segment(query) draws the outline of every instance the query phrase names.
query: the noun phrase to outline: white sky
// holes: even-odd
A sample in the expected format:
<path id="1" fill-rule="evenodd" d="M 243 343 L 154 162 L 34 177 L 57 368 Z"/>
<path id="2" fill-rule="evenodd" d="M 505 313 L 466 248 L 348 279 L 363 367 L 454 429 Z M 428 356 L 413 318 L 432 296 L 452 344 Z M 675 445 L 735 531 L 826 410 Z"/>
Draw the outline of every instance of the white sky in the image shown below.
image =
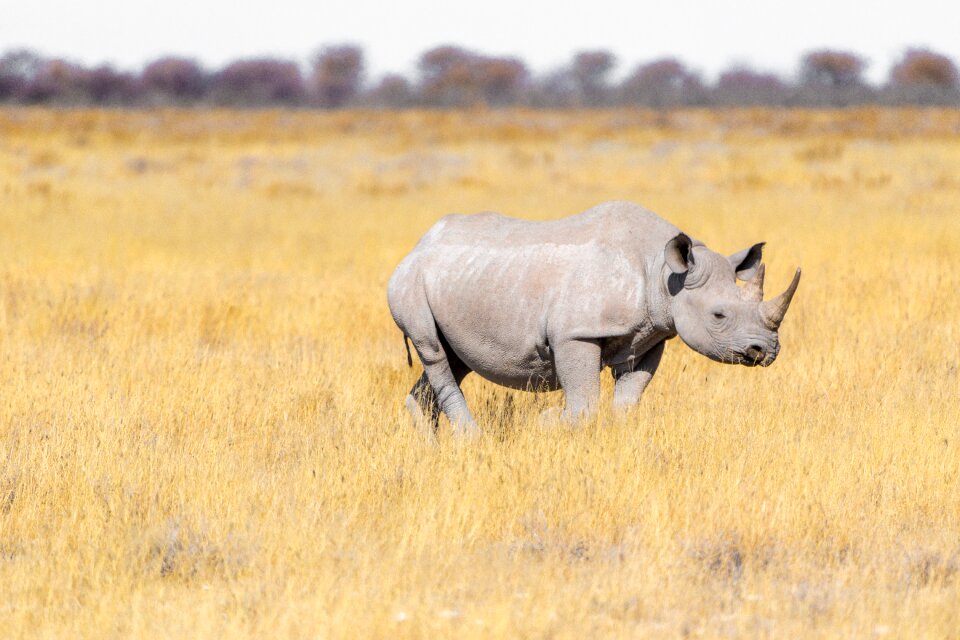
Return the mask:
<path id="1" fill-rule="evenodd" d="M 891 65 L 907 46 L 927 46 L 960 61 L 960 6 L 946 0 L 823 0 L 775 1 L 743 0 L 565 1 L 483 0 L 466 3 L 411 0 L 392 2 L 372 0 L 327 1 L 277 0 L 247 3 L 242 0 L 89 0 L 0 0 L 0 51 L 22 47 L 88 64 L 110 63 L 131 70 L 163 54 L 189 55 L 212 69 L 238 56 L 275 55 L 303 61 L 322 44 L 350 42 L 363 46 L 372 78 L 390 70 L 410 74 L 420 53 L 436 44 L 453 43 L 486 53 L 516 55 L 541 72 L 565 63 L 575 51 L 601 47 L 619 56 L 618 74 L 626 73 L 639 62 L 673 54 L 710 78 L 736 62 L 790 76 L 803 52 L 816 48 L 831 47 L 853 50 L 869 59 L 868 78 L 882 81 Z"/>

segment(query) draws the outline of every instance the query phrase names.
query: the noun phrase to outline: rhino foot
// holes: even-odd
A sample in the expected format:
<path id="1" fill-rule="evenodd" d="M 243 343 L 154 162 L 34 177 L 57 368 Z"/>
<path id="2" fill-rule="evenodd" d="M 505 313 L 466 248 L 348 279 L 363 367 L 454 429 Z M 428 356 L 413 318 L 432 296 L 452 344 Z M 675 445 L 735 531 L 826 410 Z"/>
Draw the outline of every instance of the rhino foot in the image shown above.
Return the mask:
<path id="1" fill-rule="evenodd" d="M 453 425 L 453 433 L 454 439 L 461 442 L 477 440 L 482 436 L 482 432 L 478 425 L 475 422 L 471 421 L 469 422 L 462 422 Z"/>
<path id="2" fill-rule="evenodd" d="M 436 438 L 437 420 L 424 412 L 421 406 L 417 401 L 412 394 L 408 394 L 405 401 L 405 406 L 408 412 L 410 413 L 415 430 L 422 436 L 424 440 L 430 444 L 436 444 L 437 440 Z"/>
<path id="3" fill-rule="evenodd" d="M 543 410 L 539 415 L 539 426 L 547 428 L 554 428 L 563 424 L 564 421 L 562 409 L 558 407 L 554 407 Z"/>

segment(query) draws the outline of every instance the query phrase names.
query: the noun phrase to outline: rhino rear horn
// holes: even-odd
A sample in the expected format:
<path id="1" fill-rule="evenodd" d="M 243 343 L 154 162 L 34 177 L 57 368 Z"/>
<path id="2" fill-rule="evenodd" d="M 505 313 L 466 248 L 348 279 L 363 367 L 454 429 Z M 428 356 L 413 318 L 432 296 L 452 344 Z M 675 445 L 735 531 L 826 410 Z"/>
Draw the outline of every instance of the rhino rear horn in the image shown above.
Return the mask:
<path id="1" fill-rule="evenodd" d="M 800 280 L 801 273 L 801 269 L 797 268 L 796 272 L 792 281 L 788 288 L 781 294 L 775 298 L 760 304 L 760 310 L 763 321 L 772 329 L 776 330 L 780 325 L 789 307 Z"/>
<path id="2" fill-rule="evenodd" d="M 748 301 L 755 302 L 762 302 L 763 298 L 763 287 L 765 272 L 765 265 L 761 263 L 756 269 L 753 276 L 744 286 L 742 290 L 743 298 Z"/>

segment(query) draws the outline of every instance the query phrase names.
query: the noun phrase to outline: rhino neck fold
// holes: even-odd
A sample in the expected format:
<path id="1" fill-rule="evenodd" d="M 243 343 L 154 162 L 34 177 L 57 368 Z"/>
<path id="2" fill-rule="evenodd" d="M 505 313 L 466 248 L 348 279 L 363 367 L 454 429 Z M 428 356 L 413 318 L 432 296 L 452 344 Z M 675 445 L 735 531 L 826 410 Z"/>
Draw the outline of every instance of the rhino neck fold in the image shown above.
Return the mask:
<path id="1" fill-rule="evenodd" d="M 650 275 L 647 279 L 646 295 L 647 301 L 647 312 L 655 330 L 671 337 L 676 336 L 676 330 L 671 310 L 668 282 L 671 271 L 663 261 L 654 264 L 650 270 Z"/>

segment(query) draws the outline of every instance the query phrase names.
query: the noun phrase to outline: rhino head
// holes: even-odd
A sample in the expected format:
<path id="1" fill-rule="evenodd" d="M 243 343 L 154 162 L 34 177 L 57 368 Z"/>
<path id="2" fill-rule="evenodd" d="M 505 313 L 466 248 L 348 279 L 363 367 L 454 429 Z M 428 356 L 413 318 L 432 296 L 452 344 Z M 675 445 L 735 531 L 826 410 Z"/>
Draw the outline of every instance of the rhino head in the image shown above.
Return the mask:
<path id="1" fill-rule="evenodd" d="M 726 258 L 680 233 L 667 244 L 664 256 L 669 272 L 667 283 L 669 305 L 677 333 L 688 346 L 714 360 L 722 363 L 769 366 L 776 358 L 779 351 L 778 331 L 798 285 L 801 271 L 798 267 L 791 284 L 781 295 L 763 302 L 764 266 L 761 262 L 763 243 L 759 243 Z M 747 282 L 741 288 L 736 282 L 738 278 Z"/>

